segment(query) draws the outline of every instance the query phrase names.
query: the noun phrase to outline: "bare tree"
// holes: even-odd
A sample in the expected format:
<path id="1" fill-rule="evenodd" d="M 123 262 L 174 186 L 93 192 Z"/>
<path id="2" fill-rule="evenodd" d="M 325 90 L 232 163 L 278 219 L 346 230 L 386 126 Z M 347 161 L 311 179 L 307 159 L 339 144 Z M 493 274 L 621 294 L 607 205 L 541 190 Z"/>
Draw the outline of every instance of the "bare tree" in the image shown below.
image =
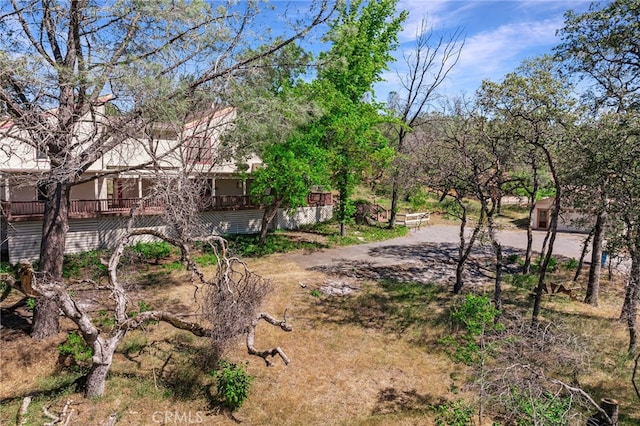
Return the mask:
<path id="1" fill-rule="evenodd" d="M 462 105 L 456 105 L 456 115 L 449 117 L 444 117 L 439 122 L 431 124 L 439 126 L 439 136 L 434 139 L 430 145 L 425 164 L 429 187 L 439 192 L 441 196 L 441 201 L 450 201 L 447 212 L 453 215 L 460 221 L 459 228 L 459 241 L 455 283 L 452 291 L 457 294 L 462 290 L 465 266 L 476 241 L 484 227 L 486 210 L 482 208 L 477 217 L 471 234 L 467 234 L 467 224 L 470 219 L 469 198 L 476 194 L 474 160 L 472 156 L 473 146 L 477 146 L 477 141 L 472 131 L 472 120 L 464 111 Z"/>
<path id="2" fill-rule="evenodd" d="M 551 260 L 563 198 L 563 189 L 559 171 L 559 154 L 566 144 L 566 140 L 570 138 L 570 130 L 573 124 L 574 103 L 570 95 L 570 84 L 558 78 L 555 65 L 549 56 L 525 62 L 516 72 L 507 75 L 502 83 L 498 84 L 487 82 L 483 85 L 483 89 L 493 101 L 487 107 L 510 123 L 515 135 L 526 144 L 541 153 L 553 181 L 555 193 L 555 199 L 550 220 L 548 247 L 541 263 L 540 273 L 535 295 L 532 319 L 535 324 L 538 319 L 547 270 Z"/>
<path id="3" fill-rule="evenodd" d="M 389 229 L 395 226 L 400 189 L 403 184 L 401 178 L 402 159 L 407 153 L 406 139 L 408 135 L 423 123 L 427 115 L 427 109 L 436 98 L 436 91 L 442 84 L 458 61 L 464 44 L 461 31 L 456 29 L 447 39 L 443 36 L 432 42 L 433 29 L 428 27 L 427 19 L 423 18 L 416 34 L 415 49 L 403 55 L 408 71 L 404 76 L 398 73 L 400 82 L 401 91 L 393 93 L 388 103 L 388 107 L 401 122 L 394 127 L 394 136 L 391 140 L 398 158 L 392 167 L 391 178 L 391 212 L 389 220 Z"/>
<path id="4" fill-rule="evenodd" d="M 140 327 L 150 320 L 161 321 L 200 337 L 211 338 L 212 358 L 220 357 L 231 342 L 242 334 L 247 335 L 247 347 L 249 353 L 263 358 L 269 363 L 266 357 L 278 355 L 288 364 L 289 359 L 280 348 L 261 351 L 255 348 L 253 338 L 258 321 L 262 319 L 287 331 L 292 330 L 285 320 L 277 320 L 265 313 L 257 313 L 260 304 L 270 287 L 265 280 L 250 271 L 245 263 L 238 258 L 230 255 L 225 239 L 215 236 L 200 238 L 186 238 L 174 237 L 155 229 L 133 228 L 133 216 L 127 233 L 121 240 L 108 261 L 108 285 L 95 288 L 108 293 L 115 323 L 110 332 L 99 329 L 92 321 L 90 313 L 65 283 L 55 281 L 46 273 L 29 270 L 30 266 L 24 266 L 32 275 L 32 286 L 35 291 L 54 300 L 66 316 L 75 323 L 84 339 L 93 351 L 90 370 L 86 378 L 85 395 L 89 397 L 100 396 L 104 393 L 106 375 L 110 368 L 115 350 L 129 331 Z M 192 282 L 196 289 L 200 306 L 197 313 L 177 313 L 161 310 L 145 311 L 131 318 L 127 313 L 130 297 L 118 274 L 120 262 L 126 248 L 135 238 L 146 235 L 166 241 L 180 250 L 183 263 L 192 271 Z M 191 257 L 193 243 L 205 244 L 218 255 L 219 262 L 211 278 L 195 264 Z"/>
<path id="5" fill-rule="evenodd" d="M 259 2 L 229 3 L 214 9 L 208 2 L 97 2 L 78 0 L 70 3 L 54 0 L 11 0 L 0 5 L 0 27 L 5 35 L 0 41 L 0 112 L 11 125 L 3 125 L 0 136 L 14 140 L 8 147 L 11 160 L 23 157 L 24 163 L 39 154 L 48 160 L 48 166 L 27 177 L 40 188 L 45 202 L 39 269 L 51 284 L 51 291 L 42 288 L 42 294 L 55 296 L 62 281 L 62 262 L 68 228 L 71 188 L 98 176 L 84 174 L 91 166 L 106 155 L 115 155 L 126 141 L 145 141 L 137 147 L 146 154 L 142 160 L 128 166 L 130 170 L 155 167 L 163 161 L 157 154 L 176 153 L 179 143 L 169 147 L 145 143 L 149 140 L 140 136 L 142 131 L 158 121 L 182 124 L 192 112 L 217 102 L 228 76 L 302 37 L 312 28 L 326 21 L 334 9 L 327 0 L 320 0 L 301 23 L 260 51 L 247 55 L 242 53 L 265 31 L 254 31 L 255 17 L 260 13 Z M 38 297 L 31 336 L 39 340 L 58 332 L 58 308 L 51 296 Z M 108 93 L 115 95 L 115 99 L 103 97 Z M 104 108 L 107 101 L 111 101 L 110 108 Z"/>

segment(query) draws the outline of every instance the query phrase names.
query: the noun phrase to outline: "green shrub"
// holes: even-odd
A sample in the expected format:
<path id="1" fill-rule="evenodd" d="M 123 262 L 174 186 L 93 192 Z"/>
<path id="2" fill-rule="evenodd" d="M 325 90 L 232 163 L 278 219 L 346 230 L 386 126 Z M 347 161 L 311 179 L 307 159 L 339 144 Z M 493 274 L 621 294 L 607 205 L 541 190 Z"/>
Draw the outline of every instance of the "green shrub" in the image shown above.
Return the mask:
<path id="1" fill-rule="evenodd" d="M 511 254 L 507 257 L 507 262 L 510 263 L 516 263 L 521 264 L 521 259 L 519 255 L 515 253 Z"/>
<path id="2" fill-rule="evenodd" d="M 80 367 L 81 369 L 87 366 L 88 361 L 92 358 L 93 353 L 91 348 L 86 343 L 82 337 L 77 332 L 73 331 L 67 335 L 67 337 L 64 343 L 58 346 L 59 354 L 62 356 L 71 356 L 75 363 L 76 367 Z"/>
<path id="3" fill-rule="evenodd" d="M 537 275 L 525 274 L 513 274 L 515 275 L 510 275 L 510 279 L 512 284 L 516 287 L 521 288 L 528 290 L 532 290 L 536 286 L 538 277 Z"/>
<path id="4" fill-rule="evenodd" d="M 440 343 L 451 348 L 454 351 L 450 353 L 453 360 L 469 365 L 477 363 L 483 355 L 483 351 L 490 348 L 483 347 L 483 344 L 478 342 L 487 331 L 501 329 L 502 325 L 494 322 L 497 315 L 500 313 L 486 296 L 477 296 L 469 293 L 461 304 L 453 309 L 450 316 L 457 329 L 462 329 L 462 332 L 440 339 Z"/>
<path id="5" fill-rule="evenodd" d="M 26 306 L 28 311 L 32 312 L 34 311 L 36 303 L 36 299 L 33 297 L 29 297 L 26 301 Z"/>
<path id="6" fill-rule="evenodd" d="M 132 246 L 131 245 L 131 250 L 142 257 L 145 261 L 150 262 L 159 263 L 161 259 L 168 257 L 174 252 L 174 247 L 166 241 L 161 241 L 159 242 L 153 242 L 147 243 L 143 242 L 139 242 Z"/>
<path id="7" fill-rule="evenodd" d="M 445 404 L 442 404 L 434 407 L 436 412 L 435 421 L 436 426 L 469 426 L 473 425 L 472 417 L 474 414 L 474 408 L 466 404 L 464 401 L 460 400 Z"/>
<path id="8" fill-rule="evenodd" d="M 571 406 L 571 398 L 567 397 L 562 397 L 548 393 L 538 397 L 523 394 L 517 389 L 512 389 L 511 393 L 512 399 L 513 409 L 517 414 L 516 426 L 532 426 L 536 425 L 555 426 L 563 426 L 568 425 L 567 415 Z"/>
<path id="9" fill-rule="evenodd" d="M 94 317 L 92 321 L 96 327 L 110 329 L 115 323 L 114 315 L 106 310 L 99 310 L 97 314 Z"/>
<path id="10" fill-rule="evenodd" d="M 252 381 L 255 379 L 247 373 L 242 365 L 231 363 L 225 360 L 219 361 L 219 369 L 213 373 L 217 380 L 216 392 L 218 397 L 231 412 L 233 412 L 240 408 L 247 398 Z"/>
<path id="11" fill-rule="evenodd" d="M 534 260 L 532 267 L 533 272 L 537 272 L 540 270 L 542 263 L 544 259 L 540 257 L 539 257 Z M 550 259 L 548 267 L 548 271 L 554 271 L 558 263 L 556 258 L 552 256 Z"/>
<path id="12" fill-rule="evenodd" d="M 568 259 L 563 265 L 564 268 L 568 270 L 573 270 L 577 269 L 579 263 L 577 259 L 573 258 Z"/>
<path id="13" fill-rule="evenodd" d="M 214 253 L 205 253 L 201 255 L 194 257 L 194 261 L 197 265 L 201 267 L 212 266 L 218 265 L 219 259 L 219 257 Z"/>
<path id="14" fill-rule="evenodd" d="M 418 188 L 409 198 L 410 205 L 413 211 L 420 211 L 426 208 L 427 203 L 429 199 L 428 195 L 422 188 Z"/>
<path id="15" fill-rule="evenodd" d="M 0 262 L 0 273 L 12 273 L 14 272 L 14 268 L 7 262 Z"/>
<path id="16" fill-rule="evenodd" d="M 100 257 L 105 251 L 92 250 L 90 251 L 73 254 L 65 255 L 63 263 L 63 278 L 80 278 L 87 275 L 93 278 L 107 274 L 107 267 L 101 262 Z"/>

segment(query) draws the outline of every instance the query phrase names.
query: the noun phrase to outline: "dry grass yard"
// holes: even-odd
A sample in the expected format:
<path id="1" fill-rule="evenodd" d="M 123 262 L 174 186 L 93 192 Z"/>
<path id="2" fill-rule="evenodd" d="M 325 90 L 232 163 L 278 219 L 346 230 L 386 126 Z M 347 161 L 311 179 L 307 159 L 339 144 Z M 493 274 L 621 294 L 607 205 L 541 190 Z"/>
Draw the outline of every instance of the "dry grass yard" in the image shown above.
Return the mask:
<path id="1" fill-rule="evenodd" d="M 186 424 L 234 425 L 240 422 L 246 425 L 420 425 L 447 424 L 441 407 L 454 407 L 459 400 L 475 408 L 471 417 L 476 425 L 480 377 L 472 368 L 452 361 L 440 339 L 452 333 L 449 307 L 458 302 L 443 283 L 426 284 L 362 280 L 307 270 L 290 261 L 285 253 L 249 261 L 252 268 L 272 281 L 273 290 L 262 308 L 280 318 L 285 313 L 294 330 L 289 333 L 261 323 L 255 338 L 258 349 L 280 346 L 292 360 L 288 367 L 277 357 L 269 368 L 260 358 L 248 356 L 242 341 L 226 355 L 231 362 L 244 363 L 249 374 L 255 377 L 247 402 L 230 417 L 214 402 L 215 384 L 206 339 L 198 339 L 164 324 L 147 326 L 145 330 L 130 332 L 116 354 L 104 398 L 85 400 L 71 384 L 80 375 L 67 365 L 70 361 L 59 355 L 58 347 L 65 339 L 71 323 L 55 338 L 38 345 L 25 334 L 27 307 L 16 308 L 15 315 L 3 314 L 1 335 L 0 418 L 1 425 L 14 425 L 24 396 L 34 396 L 23 424 L 40 425 L 52 421 L 43 415 L 43 408 L 59 415 L 67 404 L 71 425 L 107 425 L 111 415 L 122 425 Z M 624 355 L 628 337 L 623 324 L 617 321 L 623 291 L 621 282 L 603 280 L 602 305 L 596 309 L 562 295 L 544 296 L 544 326 L 557 331 L 553 340 L 542 342 L 534 355 L 527 349 L 519 349 L 520 362 L 533 355 L 548 374 L 585 390 L 596 398 L 609 397 L 619 400 L 622 425 L 640 425 L 640 403 L 630 381 L 634 361 Z M 193 312 L 193 289 L 185 272 L 151 265 L 142 273 L 134 296 L 154 308 L 168 308 L 183 312 Z M 528 291 L 509 284 L 505 285 L 506 321 L 514 322 L 518 313 L 529 316 Z M 346 282 L 355 292 L 345 295 L 325 296 L 327 283 Z M 489 373 L 503 366 L 489 358 L 484 367 L 486 392 L 490 392 Z M 482 425 L 503 420 L 486 403 Z M 496 341 L 514 345 L 520 338 L 498 335 Z M 20 300 L 15 293 L 1 303 L 5 309 Z M 581 416 L 569 418 L 568 424 L 584 424 L 587 408 Z M 491 292 L 491 283 L 473 288 L 473 292 Z M 557 386 L 549 385 L 549 390 L 559 391 Z M 576 365 L 560 365 L 568 360 Z"/>

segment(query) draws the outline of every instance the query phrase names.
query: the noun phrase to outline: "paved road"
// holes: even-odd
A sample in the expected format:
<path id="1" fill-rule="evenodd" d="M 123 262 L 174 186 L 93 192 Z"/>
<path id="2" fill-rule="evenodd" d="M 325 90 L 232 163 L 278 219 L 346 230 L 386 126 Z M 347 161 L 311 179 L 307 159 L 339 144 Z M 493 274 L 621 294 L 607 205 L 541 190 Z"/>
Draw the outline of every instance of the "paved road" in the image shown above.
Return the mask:
<path id="1" fill-rule="evenodd" d="M 379 242 L 323 250 L 311 252 L 300 252 L 291 254 L 290 258 L 299 265 L 307 268 L 330 265 L 346 260 L 353 262 L 359 261 L 377 265 L 389 265 L 413 262 L 422 256 L 423 248 L 427 246 L 442 245 L 453 251 L 458 243 L 459 227 L 447 225 L 430 225 L 419 229 L 411 230 L 407 236 Z M 568 257 L 579 258 L 586 235 L 573 233 L 559 233 L 554 244 L 554 253 Z M 527 239 L 525 231 L 509 230 L 498 233 L 505 252 L 514 251 L 525 251 Z M 542 231 L 534 231 L 534 251 L 539 251 L 542 245 L 546 233 Z"/>

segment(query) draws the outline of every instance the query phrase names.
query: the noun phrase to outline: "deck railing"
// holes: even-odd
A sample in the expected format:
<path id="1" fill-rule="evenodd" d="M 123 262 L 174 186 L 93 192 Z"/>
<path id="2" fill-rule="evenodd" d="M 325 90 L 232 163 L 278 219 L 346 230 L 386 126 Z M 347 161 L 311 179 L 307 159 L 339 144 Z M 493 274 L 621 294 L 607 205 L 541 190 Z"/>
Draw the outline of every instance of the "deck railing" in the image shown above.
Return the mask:
<path id="1" fill-rule="evenodd" d="M 102 215 L 127 215 L 135 206 L 140 214 L 158 214 L 164 210 L 163 204 L 157 200 L 134 198 L 125 198 L 123 199 L 73 200 L 72 199 L 68 217 L 75 218 L 95 217 Z M 200 207 L 201 211 L 216 211 L 258 209 L 262 207 L 249 196 L 226 195 L 208 197 L 202 200 Z M 38 219 L 44 215 L 44 201 L 0 201 L 0 216 L 4 216 L 11 220 L 21 220 Z M 307 205 L 314 207 L 332 204 L 332 198 L 330 193 L 313 193 L 309 195 Z"/>

